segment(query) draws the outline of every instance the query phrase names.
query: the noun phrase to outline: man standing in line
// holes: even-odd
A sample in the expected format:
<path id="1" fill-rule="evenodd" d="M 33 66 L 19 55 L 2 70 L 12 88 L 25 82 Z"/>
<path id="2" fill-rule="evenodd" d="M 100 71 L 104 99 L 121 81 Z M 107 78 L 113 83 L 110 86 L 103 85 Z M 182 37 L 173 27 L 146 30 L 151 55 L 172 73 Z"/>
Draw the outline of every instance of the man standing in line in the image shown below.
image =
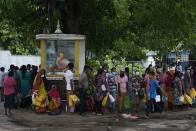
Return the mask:
<path id="1" fill-rule="evenodd" d="M 83 72 L 82 73 L 79 78 L 79 91 L 80 105 L 80 115 L 83 115 L 85 113 L 86 109 L 85 110 L 86 106 L 86 92 L 85 92 L 88 87 L 88 79 L 87 74 L 89 70 L 89 66 L 85 65 L 84 68 Z"/>
<path id="2" fill-rule="evenodd" d="M 69 96 L 73 93 L 74 85 L 74 73 L 73 75 L 74 64 L 73 63 L 69 63 L 68 66 L 68 70 L 64 73 L 64 77 L 66 82 L 66 90 L 67 104 L 68 110 L 69 112 L 71 107 L 69 107 L 69 101 L 68 103 L 69 99 Z"/>

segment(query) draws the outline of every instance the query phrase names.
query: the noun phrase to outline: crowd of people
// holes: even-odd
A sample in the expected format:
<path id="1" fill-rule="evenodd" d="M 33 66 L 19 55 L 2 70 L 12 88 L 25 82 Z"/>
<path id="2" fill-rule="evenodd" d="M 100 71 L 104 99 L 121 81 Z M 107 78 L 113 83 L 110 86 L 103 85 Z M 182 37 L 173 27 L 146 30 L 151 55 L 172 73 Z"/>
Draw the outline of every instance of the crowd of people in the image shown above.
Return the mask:
<path id="1" fill-rule="evenodd" d="M 5 114 L 11 114 L 11 109 L 13 108 L 17 108 L 20 104 L 21 106 L 23 98 L 30 97 L 31 95 L 31 90 L 33 86 L 33 82 L 36 75 L 37 75 L 38 67 L 36 66 L 31 66 L 30 64 L 26 65 L 28 66 L 24 65 L 19 68 L 18 66 L 10 65 L 10 69 L 6 72 L 5 73 L 5 68 L 3 67 L 0 68 L 0 79 L 1 101 L 5 101 L 4 108 L 5 106 Z"/>
<path id="2" fill-rule="evenodd" d="M 27 105 L 31 106 L 34 111 L 40 113 L 50 111 L 50 113 L 57 114 L 64 110 L 71 113 L 78 112 L 83 115 L 87 112 L 92 112 L 93 114 L 102 115 L 107 112 L 113 113 L 117 112 L 121 113 L 128 112 L 133 113 L 138 112 L 140 104 L 146 112 L 146 116 L 153 112 L 161 112 L 164 110 L 169 110 L 176 111 L 182 108 L 190 108 L 196 106 L 196 67 L 192 66 L 188 66 L 183 70 L 181 65 L 177 64 L 175 68 L 170 66 L 156 67 L 156 68 L 151 65 L 146 69 L 144 74 L 136 73 L 134 75 L 129 72 L 129 68 L 126 67 L 117 72 L 115 67 L 108 69 L 108 65 L 104 64 L 101 68 L 97 70 L 96 75 L 93 75 L 93 69 L 89 66 L 85 64 L 83 72 L 79 75 L 79 87 L 76 88 L 74 82 L 74 67 L 73 63 L 69 63 L 66 70 L 64 72 L 64 84 L 65 90 L 61 90 L 56 84 L 46 85 L 47 81 L 46 77 L 46 73 L 44 69 L 40 69 L 36 66 L 24 65 L 19 68 L 17 66 L 11 65 L 9 71 L 5 73 L 5 69 L 1 66 L 0 77 L 1 101 L 5 101 L 4 105 L 5 109 L 5 114 L 7 115 L 11 114 L 11 109 L 19 107 L 28 107 Z M 66 95 L 65 106 L 63 103 L 64 101 L 61 97 L 62 92 Z"/>
<path id="3" fill-rule="evenodd" d="M 111 71 L 108 70 L 108 66 L 105 64 L 99 69 L 94 77 L 88 75 L 91 70 L 90 66 L 85 66 L 84 71 L 80 77 L 79 97 L 81 101 L 80 108 L 78 109 L 82 109 L 82 113 L 84 112 L 84 108 L 87 109 L 95 114 L 103 114 L 107 111 L 113 113 L 117 111 L 120 113 L 129 112 L 134 113 L 139 111 L 139 106 L 143 104 L 143 107 L 146 111 L 146 116 L 153 112 L 161 112 L 165 110 L 177 111 L 181 109 L 194 107 L 196 104 L 196 99 L 195 101 L 196 93 L 195 89 L 196 87 L 196 67 L 188 65 L 184 70 L 179 62 L 174 68 L 173 66 L 153 67 L 151 65 L 146 69 L 144 74 L 136 73 L 133 75 L 129 72 L 129 68 L 126 67 L 117 72 L 115 67 L 111 68 Z M 92 85 L 92 92 L 90 95 L 86 93 L 89 89 L 90 85 Z"/>

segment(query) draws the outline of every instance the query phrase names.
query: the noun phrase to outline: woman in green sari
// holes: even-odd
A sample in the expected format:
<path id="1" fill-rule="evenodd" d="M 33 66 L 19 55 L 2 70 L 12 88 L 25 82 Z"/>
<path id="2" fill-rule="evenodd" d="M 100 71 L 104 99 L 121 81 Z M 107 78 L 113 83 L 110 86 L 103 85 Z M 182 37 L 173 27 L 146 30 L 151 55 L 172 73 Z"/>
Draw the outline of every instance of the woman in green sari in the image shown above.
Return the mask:
<path id="1" fill-rule="evenodd" d="M 19 73 L 20 79 L 20 85 L 22 96 L 23 97 L 24 97 L 28 96 L 31 89 L 30 85 L 31 77 L 31 73 L 27 72 L 27 68 L 24 64 L 21 68 L 21 69 Z"/>

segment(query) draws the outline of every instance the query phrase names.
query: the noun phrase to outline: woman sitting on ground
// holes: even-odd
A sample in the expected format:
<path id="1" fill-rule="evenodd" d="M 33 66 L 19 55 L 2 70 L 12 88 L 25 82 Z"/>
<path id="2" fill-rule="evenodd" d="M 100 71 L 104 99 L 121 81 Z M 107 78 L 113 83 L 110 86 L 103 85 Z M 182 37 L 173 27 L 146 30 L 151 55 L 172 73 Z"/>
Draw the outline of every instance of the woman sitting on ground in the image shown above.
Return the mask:
<path id="1" fill-rule="evenodd" d="M 52 86 L 48 93 L 49 99 L 49 101 L 48 110 L 51 111 L 58 109 L 60 105 L 60 96 L 59 91 L 56 85 L 52 85 Z"/>

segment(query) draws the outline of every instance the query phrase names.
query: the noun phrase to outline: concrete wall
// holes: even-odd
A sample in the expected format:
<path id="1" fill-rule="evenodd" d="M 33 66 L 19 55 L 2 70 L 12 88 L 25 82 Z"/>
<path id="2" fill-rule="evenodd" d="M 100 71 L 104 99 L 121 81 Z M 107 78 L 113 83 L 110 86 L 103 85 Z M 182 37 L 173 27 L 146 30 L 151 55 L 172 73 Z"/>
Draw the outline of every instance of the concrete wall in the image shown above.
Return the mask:
<path id="1" fill-rule="evenodd" d="M 13 64 L 20 67 L 21 65 L 25 65 L 29 64 L 39 66 L 40 64 L 40 56 L 27 56 L 17 55 L 13 55 L 9 52 L 11 51 L 5 51 L 1 50 L 0 53 L 0 67 L 5 67 L 6 70 L 8 70 L 10 65 Z"/>
<path id="2" fill-rule="evenodd" d="M 80 58 L 79 63 L 79 73 L 81 74 L 83 70 L 85 63 L 85 42 L 83 39 L 80 44 L 80 53 L 79 51 L 80 55 L 79 53 Z"/>

